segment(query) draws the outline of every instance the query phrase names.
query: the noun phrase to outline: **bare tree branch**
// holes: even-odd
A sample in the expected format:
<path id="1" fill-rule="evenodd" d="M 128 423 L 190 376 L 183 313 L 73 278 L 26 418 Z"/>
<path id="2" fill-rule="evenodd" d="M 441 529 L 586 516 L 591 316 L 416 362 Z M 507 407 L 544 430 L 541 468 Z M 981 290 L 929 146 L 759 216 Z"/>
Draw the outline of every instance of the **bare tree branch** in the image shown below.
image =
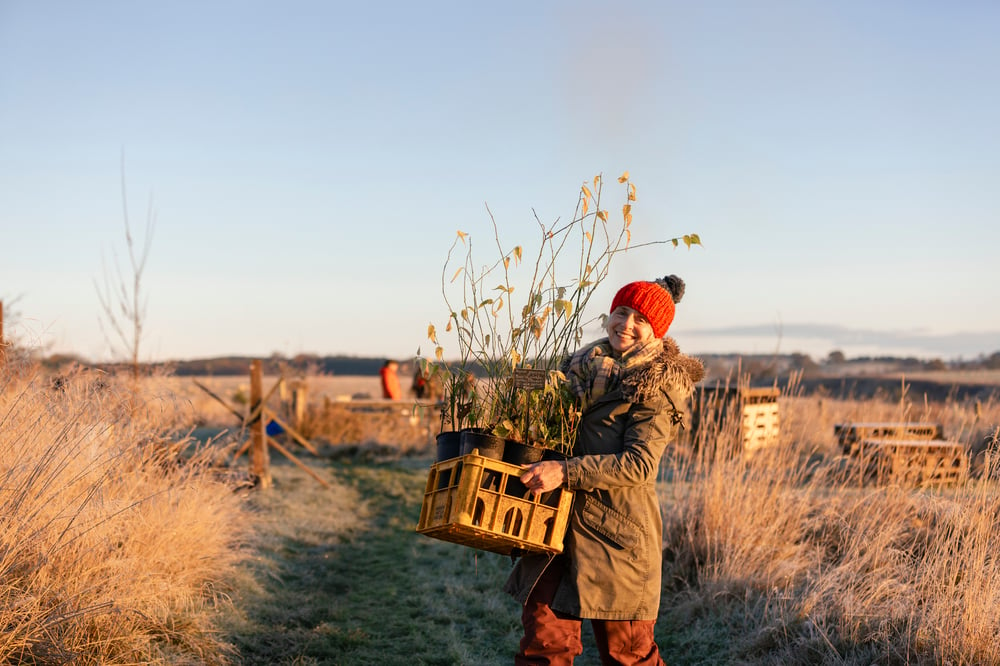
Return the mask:
<path id="1" fill-rule="evenodd" d="M 100 321 L 102 332 L 114 352 L 126 357 L 131 365 L 133 379 L 138 380 L 140 351 L 148 305 L 148 295 L 143 292 L 142 280 L 149 256 L 155 229 L 156 216 L 152 195 L 149 200 L 145 230 L 141 249 L 137 250 L 136 240 L 132 233 L 129 217 L 124 157 L 123 150 L 121 161 L 121 192 L 125 241 L 131 272 L 127 280 L 115 251 L 113 266 L 117 283 L 113 287 L 107 264 L 102 257 L 103 288 L 95 282 L 103 316 Z"/>

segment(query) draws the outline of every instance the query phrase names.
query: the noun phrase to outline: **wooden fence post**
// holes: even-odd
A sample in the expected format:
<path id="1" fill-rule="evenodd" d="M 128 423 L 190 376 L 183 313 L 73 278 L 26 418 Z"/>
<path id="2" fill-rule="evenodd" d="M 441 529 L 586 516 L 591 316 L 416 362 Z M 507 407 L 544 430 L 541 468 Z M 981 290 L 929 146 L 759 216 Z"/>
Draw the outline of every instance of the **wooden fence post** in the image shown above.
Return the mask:
<path id="1" fill-rule="evenodd" d="M 305 419 L 305 412 L 308 399 L 308 388 L 305 381 L 295 382 L 292 398 L 293 417 L 292 421 L 296 430 L 301 430 Z"/>
<path id="2" fill-rule="evenodd" d="M 268 489 L 273 485 L 269 467 L 269 454 L 267 445 L 266 424 L 263 414 L 262 404 L 263 398 L 262 365 L 260 360 L 252 360 L 250 366 L 250 414 L 257 413 L 256 418 L 248 424 L 251 435 L 250 462 L 250 471 L 259 481 L 259 486 L 263 489 Z"/>

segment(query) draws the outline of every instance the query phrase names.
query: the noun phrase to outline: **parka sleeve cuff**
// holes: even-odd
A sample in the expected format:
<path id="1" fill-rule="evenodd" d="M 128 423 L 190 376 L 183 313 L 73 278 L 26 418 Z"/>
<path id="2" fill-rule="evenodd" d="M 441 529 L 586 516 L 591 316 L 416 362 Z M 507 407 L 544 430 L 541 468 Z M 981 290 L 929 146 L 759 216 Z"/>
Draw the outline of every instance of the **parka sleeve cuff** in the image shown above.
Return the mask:
<path id="1" fill-rule="evenodd" d="M 564 459 L 565 481 L 563 486 L 569 489 L 573 489 L 578 484 L 580 473 L 579 466 L 579 462 L 571 458 Z"/>

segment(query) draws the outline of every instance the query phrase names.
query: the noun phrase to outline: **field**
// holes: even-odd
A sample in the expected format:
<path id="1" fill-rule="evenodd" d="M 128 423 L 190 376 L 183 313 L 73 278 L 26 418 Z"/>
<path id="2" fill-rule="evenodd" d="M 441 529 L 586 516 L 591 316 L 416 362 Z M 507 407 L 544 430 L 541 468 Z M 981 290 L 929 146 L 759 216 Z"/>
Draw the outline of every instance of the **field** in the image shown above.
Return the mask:
<path id="1" fill-rule="evenodd" d="M 229 407 L 182 377 L 147 378 L 137 390 L 125 380 L 81 372 L 55 383 L 35 367 L 0 368 L 0 499 L 3 509 L 0 658 L 8 663 L 323 664 L 510 664 L 519 637 L 518 606 L 499 590 L 511 560 L 415 534 L 431 450 L 432 418 L 406 407 L 357 413 L 346 409 L 339 397 L 377 392 L 377 378 L 307 377 L 309 409 L 301 426 L 321 452 L 316 457 L 284 438 L 286 446 L 328 484 L 327 488 L 277 452 L 271 452 L 273 489 L 248 487 L 245 458 L 233 459 L 246 434 L 230 410 L 245 411 L 246 381 L 240 378 L 198 378 Z M 752 457 L 728 456 L 722 447 L 681 445 L 663 465 L 658 486 L 664 505 L 666 573 L 657 638 L 668 664 L 999 664 L 1000 602 L 999 507 L 993 446 L 983 445 L 1000 421 L 998 401 L 930 401 L 906 392 L 892 400 L 853 401 L 803 395 L 795 383 L 782 389 L 780 442 Z M 976 446 L 972 478 L 960 486 L 931 487 L 866 483 L 839 451 L 832 432 L 835 422 L 940 421 L 947 436 Z M 581 664 L 598 664 L 587 630 Z"/>

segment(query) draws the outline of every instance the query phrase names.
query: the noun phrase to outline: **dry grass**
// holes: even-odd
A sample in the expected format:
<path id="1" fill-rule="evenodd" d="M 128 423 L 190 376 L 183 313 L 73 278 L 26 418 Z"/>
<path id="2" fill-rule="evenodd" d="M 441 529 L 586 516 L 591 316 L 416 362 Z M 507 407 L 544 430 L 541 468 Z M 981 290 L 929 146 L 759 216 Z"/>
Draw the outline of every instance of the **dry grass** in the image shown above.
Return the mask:
<path id="1" fill-rule="evenodd" d="M 426 630 L 426 596 L 441 588 L 439 569 L 473 553 L 449 544 L 424 545 L 414 533 L 419 473 L 382 464 L 333 465 L 339 484 L 331 492 L 296 474 L 247 507 L 217 473 L 213 459 L 230 452 L 216 446 L 195 450 L 183 434 L 195 425 L 237 426 L 232 413 L 183 377 L 146 380 L 137 399 L 114 379 L 92 374 L 71 375 L 58 391 L 30 367 L 0 369 L 0 513 L 0 661 L 30 663 L 222 663 L 255 654 L 264 662 L 279 654 L 297 654 L 296 663 L 353 663 L 338 654 L 377 655 L 387 663 L 407 663 Z M 1000 422 L 1000 403 L 928 402 L 903 390 L 901 399 L 857 401 L 802 396 L 793 383 L 780 397 L 782 427 L 780 445 L 747 459 L 724 455 L 730 447 L 702 441 L 694 454 L 675 456 L 664 468 L 666 595 L 656 635 L 670 663 L 803 664 L 1000 663 L 1000 590 L 1000 512 L 995 449 L 981 444 Z M 981 450 L 975 476 L 961 487 L 925 488 L 862 484 L 834 442 L 834 423 L 902 420 L 941 422 L 947 436 Z M 335 450 L 377 442 L 398 454 L 421 450 L 405 440 L 428 435 L 397 407 L 385 413 L 349 411 L 337 396 L 376 392 L 379 380 L 372 378 L 309 378 L 310 408 L 302 428 Z M 472 625 L 452 635 L 440 655 L 476 654 L 477 663 L 502 663 L 515 639 L 498 581 L 505 571 L 498 564 L 496 572 L 446 577 L 444 599 L 462 598 L 461 614 L 475 625 L 503 612 L 505 624 L 489 646 L 463 643 Z M 245 654 L 235 655 L 213 625 L 230 584 L 263 612 L 240 619 L 239 609 L 230 608 L 230 635 Z M 244 378 L 199 378 L 239 412 Z M 399 598 L 392 605 L 365 596 L 379 584 Z M 316 520 L 304 507 L 354 506 Z M 396 654 L 385 627 L 414 641 Z M 303 581 L 292 595 L 270 584 L 278 578 Z M 385 562 L 377 571 L 348 558 L 363 547 L 366 562 Z M 339 575 L 330 575 L 330 558 L 342 558 Z M 273 537 L 254 540 L 252 524 Z M 257 568 L 240 566 L 252 554 Z"/>
<path id="2" fill-rule="evenodd" d="M 0 627 L 0 661 L 7 663 L 226 663 L 228 649 L 215 632 L 211 617 L 227 589 L 223 583 L 243 558 L 236 546 L 244 539 L 247 522 L 241 518 L 241 500 L 232 487 L 214 477 L 208 450 L 187 450 L 183 460 L 177 455 L 187 442 L 176 434 L 185 417 L 184 406 L 164 397 L 136 396 L 113 378 L 93 373 L 70 374 L 56 387 L 34 367 L 10 364 L 0 369 Z"/>
<path id="3" fill-rule="evenodd" d="M 144 390 L 149 393 L 173 396 L 188 411 L 190 420 L 204 426 L 232 427 L 235 422 L 233 415 L 224 406 L 197 386 L 196 381 L 208 388 L 234 408 L 243 412 L 249 392 L 249 373 L 245 376 L 223 376 L 189 377 L 165 376 L 144 380 Z M 379 399 L 381 395 L 379 376 L 340 376 L 312 375 L 304 378 L 288 378 L 288 382 L 303 381 L 307 388 L 307 400 L 312 405 L 321 405 L 324 401 L 339 402 L 350 400 L 352 396 L 369 399 Z M 264 376 L 263 381 L 264 392 L 268 392 L 278 381 L 278 376 Z M 281 396 L 275 390 L 269 403 L 275 405 Z"/>
<path id="4" fill-rule="evenodd" d="M 858 475 L 842 473 L 851 463 L 840 456 L 833 439 L 833 424 L 848 421 L 936 421 L 944 424 L 946 436 L 971 443 L 1000 423 L 1000 407 L 994 401 L 987 405 L 925 404 L 829 401 L 795 396 L 793 386 L 781 400 L 782 432 L 781 445 L 747 459 L 722 456 L 727 447 L 702 446 L 709 453 L 678 461 L 672 475 L 689 481 L 673 485 L 666 517 L 667 580 L 683 583 L 684 613 L 691 613 L 691 605 L 717 609 L 721 600 L 738 600 L 742 635 L 732 639 L 724 658 L 739 663 L 944 663 L 967 664 L 1000 663 L 998 602 L 1000 505 L 995 458 L 984 466 L 981 475 L 960 488 L 918 489 L 896 486 L 858 486 Z"/>
<path id="5" fill-rule="evenodd" d="M 388 447 L 394 454 L 401 450 L 411 453 L 428 451 L 437 432 L 438 410 L 430 406 L 417 406 L 413 396 L 397 402 L 381 400 L 380 379 L 376 376 L 334 376 L 314 375 L 306 378 L 288 378 L 284 386 L 289 387 L 297 382 L 304 385 L 307 406 L 296 431 L 327 452 L 340 456 L 346 452 L 332 450 L 346 445 L 353 451 L 359 446 L 380 450 Z M 249 377 L 232 376 L 216 377 L 165 377 L 146 379 L 143 391 L 149 395 L 171 396 L 185 414 L 186 423 L 216 429 L 226 428 L 238 434 L 242 423 L 234 413 L 246 415 L 249 390 Z M 293 391 L 289 388 L 273 390 L 280 377 L 263 377 L 263 392 L 268 395 L 267 406 L 290 424 L 294 421 L 290 412 Z M 212 392 L 214 397 L 202 388 L 198 384 Z"/>

